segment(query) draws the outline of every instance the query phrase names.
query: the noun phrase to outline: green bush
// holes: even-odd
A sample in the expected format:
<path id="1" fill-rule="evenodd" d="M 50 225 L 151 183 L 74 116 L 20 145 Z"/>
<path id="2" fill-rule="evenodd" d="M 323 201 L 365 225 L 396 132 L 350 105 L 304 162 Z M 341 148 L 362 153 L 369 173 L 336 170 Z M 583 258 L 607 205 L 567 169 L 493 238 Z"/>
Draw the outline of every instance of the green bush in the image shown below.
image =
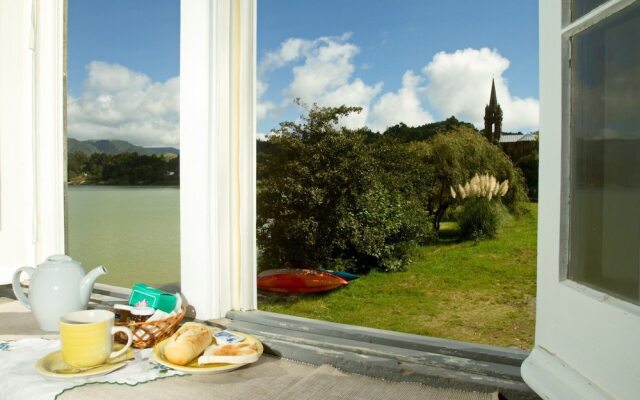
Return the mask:
<path id="1" fill-rule="evenodd" d="M 472 197 L 465 200 L 457 215 L 460 234 L 462 239 L 472 239 L 476 240 L 495 237 L 498 231 L 507 211 L 502 203 L 497 199 L 490 200 L 485 197 Z"/>
<path id="2" fill-rule="evenodd" d="M 337 125 L 338 119 L 360 109 L 352 107 L 321 107 L 313 106 L 300 122 L 285 122 L 268 138 L 272 151 L 265 153 L 258 164 L 260 180 L 257 198 L 257 239 L 260 250 L 259 269 L 283 267 L 330 268 L 336 267 L 362 273 L 374 269 L 388 271 L 401 269 L 409 262 L 408 251 L 413 244 L 425 242 L 433 236 L 430 219 L 421 202 L 413 169 L 408 163 L 414 162 L 403 146 L 388 146 L 368 141 L 366 130 L 351 130 Z M 389 171 L 390 165 L 398 172 L 394 181 Z"/>
<path id="3" fill-rule="evenodd" d="M 537 200 L 538 196 L 538 171 L 539 165 L 538 152 L 524 156 L 517 161 L 516 166 L 521 169 L 527 185 L 528 193 L 528 197 L 532 200 Z"/>

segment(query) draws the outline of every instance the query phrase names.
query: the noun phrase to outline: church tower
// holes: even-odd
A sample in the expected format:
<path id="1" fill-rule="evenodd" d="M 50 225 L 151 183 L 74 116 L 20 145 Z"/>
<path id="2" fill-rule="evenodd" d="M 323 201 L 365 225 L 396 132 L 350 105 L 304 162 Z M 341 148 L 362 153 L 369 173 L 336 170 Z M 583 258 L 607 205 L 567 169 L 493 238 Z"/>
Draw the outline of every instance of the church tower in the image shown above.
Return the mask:
<path id="1" fill-rule="evenodd" d="M 503 114 L 500 106 L 497 101 L 497 99 L 494 80 L 492 79 L 491 95 L 489 104 L 485 107 L 485 111 L 484 122 L 485 122 L 484 135 L 490 142 L 497 145 L 500 142 L 502 119 Z"/>

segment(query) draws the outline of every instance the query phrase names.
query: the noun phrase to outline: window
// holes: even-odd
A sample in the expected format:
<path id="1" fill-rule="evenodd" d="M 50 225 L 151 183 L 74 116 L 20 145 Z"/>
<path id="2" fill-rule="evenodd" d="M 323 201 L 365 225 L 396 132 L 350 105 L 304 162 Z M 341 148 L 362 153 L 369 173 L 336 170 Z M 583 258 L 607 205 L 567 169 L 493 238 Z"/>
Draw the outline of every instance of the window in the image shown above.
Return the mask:
<path id="1" fill-rule="evenodd" d="M 600 5 L 606 2 L 606 0 L 578 0 L 573 2 L 572 1 L 571 20 L 573 21 L 578 18 L 584 15 Z"/>
<path id="2" fill-rule="evenodd" d="M 256 308 L 255 268 L 255 167 L 254 162 L 255 134 L 255 1 L 180 1 L 180 94 L 180 173 L 180 288 L 200 319 L 221 318 L 230 310 L 250 310 Z"/>
<path id="3" fill-rule="evenodd" d="M 528 349 L 533 342 L 534 318 L 536 233 L 536 203 L 527 203 L 519 170 L 511 166 L 528 155 L 537 176 L 537 154 L 531 145 L 516 156 L 504 142 L 495 147 L 477 131 L 496 140 L 501 136 L 519 139 L 529 135 L 506 133 L 538 130 L 538 47 L 537 2 L 518 4 L 506 1 L 460 3 L 364 1 L 286 2 L 264 0 L 259 2 L 258 31 L 259 105 L 257 155 L 258 177 L 258 226 L 259 310 L 428 336 Z M 499 224 L 460 229 L 456 216 L 465 208 L 465 202 L 450 195 L 450 189 L 490 170 L 500 182 L 509 181 L 509 195 L 499 200 L 494 195 L 488 207 L 506 205 L 512 215 L 519 205 L 529 211 L 523 218 L 509 218 L 495 240 L 479 240 L 492 235 Z M 330 107 L 361 107 L 361 111 L 339 116 L 341 130 L 328 128 L 325 117 L 311 107 L 315 103 L 327 113 L 340 112 Z M 347 277 L 349 283 L 315 271 L 322 269 Z M 325 287 L 305 287 L 299 283 L 324 281 Z M 424 24 L 427 15 L 438 15 L 437 20 Z M 308 114 L 313 120 L 300 122 L 299 114 Z M 465 213 L 485 221 L 477 210 Z M 480 22 L 498 20 L 500 26 Z M 505 35 L 503 31 L 516 31 L 518 35 Z"/>
<path id="4" fill-rule="evenodd" d="M 254 1 L 183 1 L 180 5 L 180 28 L 181 92 L 189 94 L 180 98 L 181 163 L 180 210 L 181 289 L 202 319 L 223 317 L 230 310 L 255 309 L 254 199 L 255 195 L 253 151 L 254 146 L 255 40 L 255 24 Z M 65 253 L 65 190 L 64 98 L 65 84 L 64 45 L 66 0 L 0 2 L 3 34 L 0 38 L 0 50 L 9 67 L 0 70 L 0 79 L 10 90 L 0 91 L 1 104 L 13 105 L 2 110 L 2 141 L 12 145 L 0 146 L 3 183 L 2 193 L 0 280 L 10 282 L 17 265 L 38 265 L 48 255 Z"/>
<path id="5" fill-rule="evenodd" d="M 189 231 L 189 241 L 182 237 L 182 286 L 202 318 L 220 317 L 231 309 L 255 309 L 254 231 L 253 128 L 255 81 L 255 2 L 187 1 L 182 3 L 183 78 L 182 89 L 191 95 L 182 99 L 182 128 L 192 128 L 181 144 L 181 150 L 197 156 L 184 162 L 191 180 L 182 187 L 182 232 Z M 569 90 L 569 42 L 591 27 L 625 20 L 624 15 L 632 15 L 639 1 L 611 0 L 564 27 L 562 17 L 571 7 L 570 1 L 540 0 L 541 74 L 541 171 L 539 255 L 536 346 L 523 367 L 523 377 L 546 399 L 635 399 L 640 391 L 637 363 L 640 358 L 640 306 L 567 279 L 561 280 L 561 254 L 567 246 L 559 228 L 561 216 L 569 216 L 563 190 L 563 160 L 570 159 L 569 147 L 563 145 L 563 137 L 569 139 L 568 106 L 563 108 L 563 86 Z M 64 0 L 33 1 L 0 1 L 0 52 L 3 58 L 0 82 L 11 90 L 0 90 L 3 146 L 2 150 L 1 255 L 3 273 L 19 264 L 33 264 L 47 255 L 64 251 L 63 69 Z M 624 40 L 621 44 L 632 54 L 638 41 Z M 13 173 L 23 179 L 4 179 Z"/>
<path id="6" fill-rule="evenodd" d="M 570 183 L 570 246 L 568 278 L 607 292 L 640 305 L 640 252 L 638 246 L 640 235 L 640 211 L 638 207 L 640 196 L 640 117 L 637 110 L 640 100 L 640 48 L 628 44 L 640 42 L 640 5 L 634 5 L 623 10 L 591 28 L 572 37 L 570 135 L 571 160 Z"/>
<path id="7" fill-rule="evenodd" d="M 179 184 L 179 62 L 180 0 L 123 2 L 99 0 L 86 1 L 68 0 L 67 5 L 67 182 L 67 253 L 88 269 L 104 264 L 110 272 L 98 282 L 130 288 L 134 283 L 141 282 L 174 291 L 178 290 L 180 281 Z"/>
<path id="8" fill-rule="evenodd" d="M 640 57 L 637 47 L 640 1 L 610 0 L 586 13 L 571 14 L 579 6 L 595 2 L 540 0 L 540 65 L 541 81 L 539 230 L 538 235 L 538 289 L 535 346 L 522 367 L 522 377 L 543 398 L 564 399 L 637 398 L 640 388 L 637 365 L 640 354 L 637 338 L 640 334 L 640 311 L 638 296 L 640 224 L 637 210 L 640 160 L 637 155 L 639 117 L 634 110 L 640 101 L 638 88 Z"/>

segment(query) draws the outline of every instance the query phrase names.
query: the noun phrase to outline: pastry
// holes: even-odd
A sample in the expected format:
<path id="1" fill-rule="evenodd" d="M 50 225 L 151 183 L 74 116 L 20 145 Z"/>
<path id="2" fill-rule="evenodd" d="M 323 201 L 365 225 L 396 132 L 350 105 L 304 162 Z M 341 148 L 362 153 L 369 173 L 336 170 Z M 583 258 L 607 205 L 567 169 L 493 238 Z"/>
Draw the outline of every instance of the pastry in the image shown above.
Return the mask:
<path id="1" fill-rule="evenodd" d="M 203 355 L 198 358 L 198 364 L 200 365 L 217 363 L 238 364 L 245 364 L 254 362 L 258 360 L 260 355 L 259 355 L 256 343 L 243 342 L 241 343 L 219 345 L 211 345 L 205 350 Z"/>
<path id="2" fill-rule="evenodd" d="M 205 325 L 193 322 L 188 322 L 178 329 L 167 341 L 164 348 L 164 355 L 167 360 L 177 365 L 186 365 L 200 355 L 212 342 L 212 337 L 210 329 Z"/>

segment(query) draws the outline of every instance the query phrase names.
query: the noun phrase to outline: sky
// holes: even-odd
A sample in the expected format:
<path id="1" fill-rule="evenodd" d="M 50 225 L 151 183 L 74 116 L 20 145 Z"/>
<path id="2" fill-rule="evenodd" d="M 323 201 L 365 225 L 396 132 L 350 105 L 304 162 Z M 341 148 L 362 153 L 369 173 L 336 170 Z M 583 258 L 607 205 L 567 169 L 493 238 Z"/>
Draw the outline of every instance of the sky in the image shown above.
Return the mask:
<path id="1" fill-rule="evenodd" d="M 481 127 L 484 108 L 489 99 L 491 79 L 495 79 L 498 98 L 504 112 L 503 130 L 527 132 L 538 128 L 538 6 L 536 0 L 451 0 L 446 2 L 430 0 L 322 0 L 258 0 L 258 109 L 257 135 L 264 137 L 283 120 L 294 120 L 304 111 L 292 102 L 297 97 L 306 103 L 330 106 L 344 104 L 362 106 L 361 113 L 340 122 L 352 128 L 366 126 L 378 132 L 400 122 L 414 126 L 447 118 L 452 115 Z M 121 139 L 145 146 L 179 146 L 179 0 L 68 0 L 68 80 L 69 84 L 68 135 L 80 139 Z"/>

